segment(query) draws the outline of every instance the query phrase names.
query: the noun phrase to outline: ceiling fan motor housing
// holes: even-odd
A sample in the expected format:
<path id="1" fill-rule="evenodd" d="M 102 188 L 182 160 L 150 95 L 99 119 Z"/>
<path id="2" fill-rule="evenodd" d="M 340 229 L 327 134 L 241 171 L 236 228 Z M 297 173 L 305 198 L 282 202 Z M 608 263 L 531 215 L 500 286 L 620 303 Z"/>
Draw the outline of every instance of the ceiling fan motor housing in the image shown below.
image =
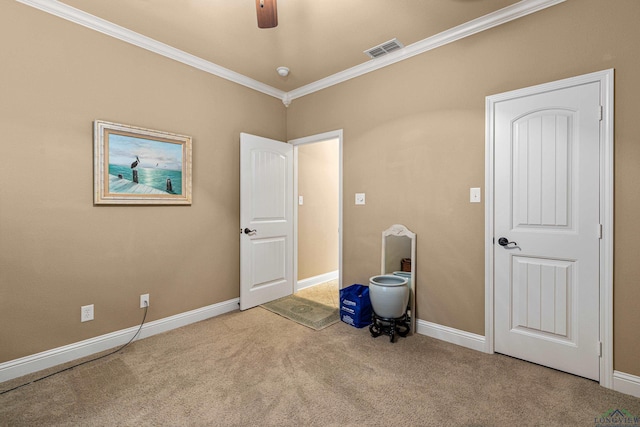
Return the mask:
<path id="1" fill-rule="evenodd" d="M 276 0 L 256 0 L 256 9 L 258 25 L 259 28 L 273 28 L 278 25 L 277 14 L 277 7 Z"/>

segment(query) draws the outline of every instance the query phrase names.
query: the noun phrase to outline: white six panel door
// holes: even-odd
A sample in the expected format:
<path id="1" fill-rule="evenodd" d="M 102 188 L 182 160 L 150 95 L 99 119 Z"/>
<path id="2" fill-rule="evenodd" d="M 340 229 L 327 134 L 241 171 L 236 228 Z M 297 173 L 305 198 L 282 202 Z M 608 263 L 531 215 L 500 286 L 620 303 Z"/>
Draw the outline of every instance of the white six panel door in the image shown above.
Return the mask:
<path id="1" fill-rule="evenodd" d="M 515 98 L 495 103 L 495 242 L 494 249 L 495 271 L 495 351 L 596 380 L 599 380 L 599 244 L 600 92 L 599 83 L 591 83 Z M 513 243 L 503 247 L 498 244 L 500 236 Z"/>
<path id="2" fill-rule="evenodd" d="M 240 309 L 244 310 L 293 293 L 293 148 L 290 144 L 243 133 L 240 140 L 241 178 L 241 201 L 240 212 L 241 238 L 240 247 L 241 256 L 240 289 Z"/>

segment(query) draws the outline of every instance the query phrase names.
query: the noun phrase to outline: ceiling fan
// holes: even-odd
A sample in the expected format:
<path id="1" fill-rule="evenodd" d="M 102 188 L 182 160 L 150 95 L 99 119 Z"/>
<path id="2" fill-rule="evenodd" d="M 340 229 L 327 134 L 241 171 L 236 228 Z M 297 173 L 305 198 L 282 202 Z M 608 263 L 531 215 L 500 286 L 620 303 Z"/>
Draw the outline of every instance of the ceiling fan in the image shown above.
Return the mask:
<path id="1" fill-rule="evenodd" d="M 278 25 L 277 14 L 277 9 L 276 0 L 256 0 L 256 7 L 258 26 L 260 28 L 273 28 Z"/>

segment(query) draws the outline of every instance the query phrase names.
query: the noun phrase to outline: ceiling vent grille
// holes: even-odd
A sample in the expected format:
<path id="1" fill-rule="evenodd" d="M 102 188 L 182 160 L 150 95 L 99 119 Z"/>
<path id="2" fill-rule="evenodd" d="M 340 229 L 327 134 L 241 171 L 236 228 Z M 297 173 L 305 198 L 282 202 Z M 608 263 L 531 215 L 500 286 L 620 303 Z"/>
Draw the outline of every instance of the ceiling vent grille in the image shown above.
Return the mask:
<path id="1" fill-rule="evenodd" d="M 379 45 L 364 51 L 370 58 L 374 59 L 387 54 L 396 50 L 402 49 L 405 46 L 395 38 Z"/>

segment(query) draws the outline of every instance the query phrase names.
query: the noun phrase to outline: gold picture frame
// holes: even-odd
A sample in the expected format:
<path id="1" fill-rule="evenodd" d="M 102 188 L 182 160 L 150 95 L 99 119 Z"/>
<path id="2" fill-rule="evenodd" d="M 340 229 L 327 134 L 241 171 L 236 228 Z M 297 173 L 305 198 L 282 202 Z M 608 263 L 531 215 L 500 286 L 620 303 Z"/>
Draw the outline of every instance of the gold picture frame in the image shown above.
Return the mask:
<path id="1" fill-rule="evenodd" d="M 133 204 L 156 205 L 190 205 L 192 201 L 192 139 L 188 136 L 97 120 L 94 123 L 94 204 Z"/>

